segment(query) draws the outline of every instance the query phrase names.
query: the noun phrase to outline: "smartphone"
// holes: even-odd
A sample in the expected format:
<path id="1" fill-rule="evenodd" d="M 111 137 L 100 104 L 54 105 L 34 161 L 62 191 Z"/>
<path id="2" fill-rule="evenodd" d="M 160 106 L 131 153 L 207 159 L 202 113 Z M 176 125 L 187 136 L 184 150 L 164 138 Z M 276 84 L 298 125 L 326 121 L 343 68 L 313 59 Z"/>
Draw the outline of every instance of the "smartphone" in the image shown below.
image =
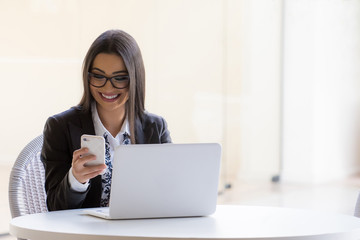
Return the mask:
<path id="1" fill-rule="evenodd" d="M 89 151 L 85 156 L 90 155 L 94 155 L 96 156 L 96 160 L 90 161 L 85 164 L 85 166 L 90 166 L 102 164 L 105 164 L 105 140 L 102 136 L 88 135 L 85 134 L 81 136 L 81 148 L 86 147 L 90 150 Z"/>

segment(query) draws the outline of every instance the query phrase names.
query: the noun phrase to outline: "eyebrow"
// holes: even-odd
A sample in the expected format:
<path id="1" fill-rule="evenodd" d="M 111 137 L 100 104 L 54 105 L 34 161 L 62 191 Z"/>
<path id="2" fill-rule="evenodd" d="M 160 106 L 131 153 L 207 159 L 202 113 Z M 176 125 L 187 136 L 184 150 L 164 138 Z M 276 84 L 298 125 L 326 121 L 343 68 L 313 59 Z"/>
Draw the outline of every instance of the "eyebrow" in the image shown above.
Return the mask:
<path id="1" fill-rule="evenodd" d="M 119 70 L 121 71 L 116 71 L 111 74 L 127 73 L 129 72 L 126 70 Z M 105 74 L 106 74 L 105 71 L 104 71 L 100 69 L 95 67 L 96 68 L 92 68 L 92 70 L 97 70 Z"/>

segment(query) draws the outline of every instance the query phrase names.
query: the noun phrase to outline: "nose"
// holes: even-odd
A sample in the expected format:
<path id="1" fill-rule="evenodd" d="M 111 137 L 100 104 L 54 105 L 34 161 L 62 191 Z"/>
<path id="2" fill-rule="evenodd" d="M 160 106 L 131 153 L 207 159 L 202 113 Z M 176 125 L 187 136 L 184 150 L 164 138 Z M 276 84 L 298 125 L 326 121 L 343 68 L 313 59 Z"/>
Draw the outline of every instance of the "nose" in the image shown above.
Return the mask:
<path id="1" fill-rule="evenodd" d="M 104 90 L 111 90 L 115 88 L 113 87 L 111 82 L 109 81 L 111 80 L 107 80 L 106 84 L 102 87 Z"/>

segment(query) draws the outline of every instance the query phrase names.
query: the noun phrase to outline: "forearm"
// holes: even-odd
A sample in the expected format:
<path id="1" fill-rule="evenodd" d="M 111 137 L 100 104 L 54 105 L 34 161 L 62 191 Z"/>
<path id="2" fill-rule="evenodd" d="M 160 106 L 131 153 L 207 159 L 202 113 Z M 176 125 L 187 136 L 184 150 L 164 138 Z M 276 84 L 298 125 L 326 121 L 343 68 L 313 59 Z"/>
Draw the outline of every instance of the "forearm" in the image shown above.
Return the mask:
<path id="1" fill-rule="evenodd" d="M 51 211 L 68 209 L 72 209 L 81 208 L 83 203 L 85 199 L 89 188 L 84 192 L 79 192 L 71 189 L 70 185 L 68 181 L 68 174 L 66 174 L 60 183 L 54 188 L 49 189 L 47 192 L 47 202 L 48 210 Z"/>

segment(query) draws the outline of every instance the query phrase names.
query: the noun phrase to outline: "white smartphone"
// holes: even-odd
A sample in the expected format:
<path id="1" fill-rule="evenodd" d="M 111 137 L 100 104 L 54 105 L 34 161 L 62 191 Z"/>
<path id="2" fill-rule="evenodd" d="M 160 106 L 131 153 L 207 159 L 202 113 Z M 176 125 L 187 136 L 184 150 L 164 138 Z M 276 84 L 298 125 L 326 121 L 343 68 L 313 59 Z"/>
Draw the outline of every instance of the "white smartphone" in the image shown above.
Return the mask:
<path id="1" fill-rule="evenodd" d="M 102 136 L 88 135 L 85 134 L 81 136 L 81 148 L 86 147 L 89 149 L 89 152 L 84 156 L 89 155 L 94 155 L 96 156 L 96 160 L 90 161 L 85 164 L 85 166 L 90 166 L 102 164 L 105 164 L 105 140 Z"/>

